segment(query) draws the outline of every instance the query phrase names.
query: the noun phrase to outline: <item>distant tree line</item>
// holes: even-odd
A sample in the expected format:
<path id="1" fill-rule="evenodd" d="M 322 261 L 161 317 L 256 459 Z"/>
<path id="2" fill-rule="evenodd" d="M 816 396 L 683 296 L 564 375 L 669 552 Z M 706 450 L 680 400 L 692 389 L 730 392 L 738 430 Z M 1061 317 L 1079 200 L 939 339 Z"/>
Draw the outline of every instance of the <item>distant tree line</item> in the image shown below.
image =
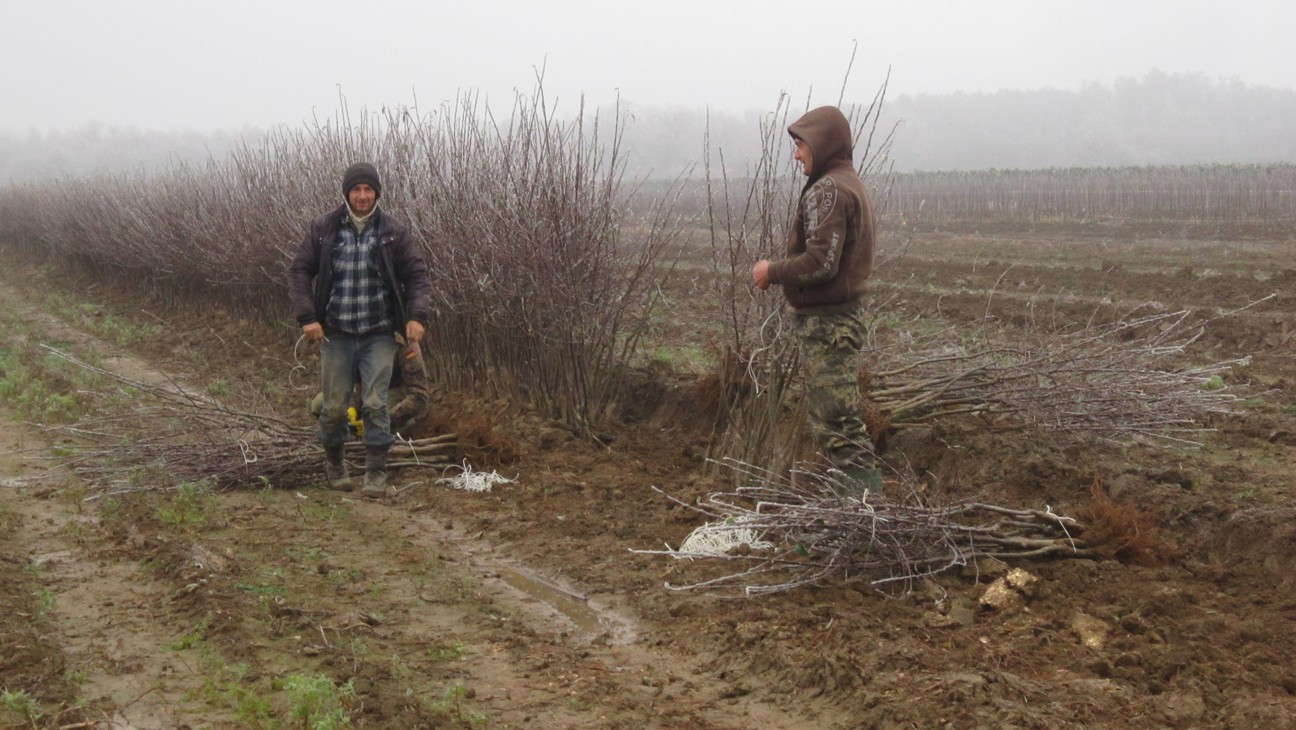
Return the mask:
<path id="1" fill-rule="evenodd" d="M 244 130 L 240 132 L 220 131 L 208 134 L 191 131 L 165 131 L 112 127 L 97 123 L 90 123 L 70 130 L 31 130 L 24 134 L 0 133 L 0 183 L 83 177 L 105 172 L 158 172 L 174 162 L 190 165 L 201 165 L 213 160 L 225 160 L 244 137 L 254 139 L 263 136 L 260 130 Z"/>
<path id="2" fill-rule="evenodd" d="M 897 169 L 909 171 L 1148 166 L 1296 162 L 1296 90 L 1249 86 L 1237 80 L 1214 81 L 1197 73 L 1176 75 L 1153 71 L 1140 79 L 1123 79 L 1110 86 L 1091 84 L 1078 91 L 1043 90 L 933 96 L 900 96 L 888 105 L 888 119 L 901 121 L 896 143 Z"/>
<path id="3" fill-rule="evenodd" d="M 1091 84 L 1077 91 L 1041 90 L 967 94 L 902 96 L 886 100 L 878 128 L 898 127 L 892 151 L 896 172 L 1000 169 L 1030 169 L 1296 162 L 1296 90 L 1252 86 L 1236 80 L 1213 80 L 1199 74 L 1170 74 L 1154 71 L 1139 79 L 1123 79 L 1111 85 Z M 172 160 L 192 165 L 225 158 L 241 139 L 260 140 L 261 130 L 244 130 L 208 134 L 120 129 L 93 124 L 71 130 L 0 134 L 0 183 L 78 176 L 105 171 L 153 171 Z M 739 111 L 686 107 L 639 106 L 626 102 L 619 111 L 626 122 L 621 158 L 630 177 L 674 178 L 684 174 L 697 174 L 706 145 L 714 151 L 712 162 L 739 176 L 761 156 L 760 121 L 772 112 L 756 110 Z M 603 108 L 598 118 L 610 118 L 619 112 Z M 771 109 L 781 102 L 771 97 Z"/>
<path id="4" fill-rule="evenodd" d="M 898 124 L 892 151 L 894 168 L 898 172 L 1194 165 L 1296 162 L 1296 90 L 1251 86 L 1236 80 L 1215 81 L 1199 74 L 1170 74 L 1154 71 L 1139 79 L 1123 79 L 1110 86 L 1091 83 L 1078 91 L 1042 90 L 968 94 L 902 96 L 886 99 L 878 129 L 889 129 Z M 724 150 L 732 172 L 759 158 L 757 128 L 762 112 L 739 113 L 682 108 L 648 108 L 638 110 L 626 136 L 630 173 L 672 176 L 701 155 L 698 142 L 709 127 L 712 146 Z"/>

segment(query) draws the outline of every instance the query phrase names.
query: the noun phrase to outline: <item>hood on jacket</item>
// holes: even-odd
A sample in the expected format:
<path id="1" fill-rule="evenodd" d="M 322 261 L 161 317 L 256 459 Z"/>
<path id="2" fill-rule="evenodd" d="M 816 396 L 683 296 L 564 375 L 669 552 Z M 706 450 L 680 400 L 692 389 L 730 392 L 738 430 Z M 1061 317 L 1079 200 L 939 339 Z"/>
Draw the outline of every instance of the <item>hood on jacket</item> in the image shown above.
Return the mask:
<path id="1" fill-rule="evenodd" d="M 788 133 L 794 138 L 802 140 L 809 146 L 812 157 L 811 181 L 821 176 L 834 162 L 843 161 L 853 165 L 853 148 L 850 125 L 845 115 L 836 106 L 823 106 L 811 110 L 788 126 Z"/>

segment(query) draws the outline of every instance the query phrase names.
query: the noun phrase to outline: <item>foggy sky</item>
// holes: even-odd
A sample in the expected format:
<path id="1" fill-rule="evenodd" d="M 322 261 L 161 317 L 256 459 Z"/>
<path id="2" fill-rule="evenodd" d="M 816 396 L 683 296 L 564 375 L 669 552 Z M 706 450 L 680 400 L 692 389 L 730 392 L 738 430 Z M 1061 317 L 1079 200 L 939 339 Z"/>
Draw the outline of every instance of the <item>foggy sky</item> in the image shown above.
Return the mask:
<path id="1" fill-rule="evenodd" d="M 387 1 L 285 0 L 45 0 L 37 3 L 0 0 L 0 24 L 6 31 L 0 50 L 0 132 L 76 128 L 91 122 L 142 129 L 211 131 L 299 124 L 314 115 L 332 117 L 342 92 L 352 110 L 416 104 L 426 112 L 466 90 L 478 90 L 494 108 L 510 106 L 514 88 L 529 92 L 542 65 L 546 95 L 561 111 L 620 99 L 628 106 L 686 106 L 738 110 L 772 108 L 781 90 L 814 104 L 837 102 L 854 44 L 859 41 L 846 100 L 868 100 L 891 68 L 890 95 L 1081 87 L 1161 71 L 1240 80 L 1248 84 L 1296 89 L 1296 48 L 1289 36 L 1296 23 L 1296 4 L 1286 0 L 1085 0 L 1065 4 L 1040 0 L 928 1 L 825 0 L 804 4 L 758 0 L 456 0 Z"/>

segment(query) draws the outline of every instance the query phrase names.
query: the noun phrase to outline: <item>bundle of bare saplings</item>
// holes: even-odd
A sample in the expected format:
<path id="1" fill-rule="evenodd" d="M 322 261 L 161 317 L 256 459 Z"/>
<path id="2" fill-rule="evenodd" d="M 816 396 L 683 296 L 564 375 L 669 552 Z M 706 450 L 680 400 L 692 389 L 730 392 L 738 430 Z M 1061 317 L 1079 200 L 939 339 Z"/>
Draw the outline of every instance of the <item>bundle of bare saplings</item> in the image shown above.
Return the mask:
<path id="1" fill-rule="evenodd" d="M 295 427 L 275 417 L 234 410 L 207 395 L 196 393 L 170 382 L 154 386 L 93 365 L 47 345 L 47 351 L 75 365 L 122 384 L 136 396 L 131 407 L 92 419 L 51 429 L 72 437 L 77 446 L 63 463 L 104 495 L 172 487 L 178 484 L 205 483 L 216 488 L 299 488 L 321 481 L 320 451 L 311 429 Z M 434 468 L 438 473 L 455 459 L 458 435 L 452 433 L 418 439 L 398 439 L 390 451 L 389 468 Z M 354 441 L 345 446 L 346 456 L 363 463 L 363 444 Z"/>

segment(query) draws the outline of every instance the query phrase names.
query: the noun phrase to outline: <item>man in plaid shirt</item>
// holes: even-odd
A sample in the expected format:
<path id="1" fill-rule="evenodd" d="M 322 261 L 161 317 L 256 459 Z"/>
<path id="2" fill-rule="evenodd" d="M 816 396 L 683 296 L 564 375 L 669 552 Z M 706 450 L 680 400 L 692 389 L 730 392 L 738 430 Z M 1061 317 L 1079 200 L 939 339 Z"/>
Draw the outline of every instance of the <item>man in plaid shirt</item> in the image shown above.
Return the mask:
<path id="1" fill-rule="evenodd" d="M 425 260 L 403 224 L 378 206 L 382 185 L 374 165 L 362 161 L 347 168 L 342 179 L 343 205 L 313 220 L 288 269 L 288 281 L 293 312 L 305 338 L 320 343 L 323 402 L 319 417 L 319 439 L 325 450 L 325 474 L 332 489 L 353 490 L 342 449 L 348 434 L 347 411 L 356 380 L 360 382 L 366 458 L 363 493 L 372 497 L 386 494 L 388 450 L 393 442 L 388 404 L 388 390 L 398 346 L 394 334 L 402 334 L 410 347 L 405 356 L 422 356 L 416 346 L 422 342 L 430 310 L 431 285 Z"/>

